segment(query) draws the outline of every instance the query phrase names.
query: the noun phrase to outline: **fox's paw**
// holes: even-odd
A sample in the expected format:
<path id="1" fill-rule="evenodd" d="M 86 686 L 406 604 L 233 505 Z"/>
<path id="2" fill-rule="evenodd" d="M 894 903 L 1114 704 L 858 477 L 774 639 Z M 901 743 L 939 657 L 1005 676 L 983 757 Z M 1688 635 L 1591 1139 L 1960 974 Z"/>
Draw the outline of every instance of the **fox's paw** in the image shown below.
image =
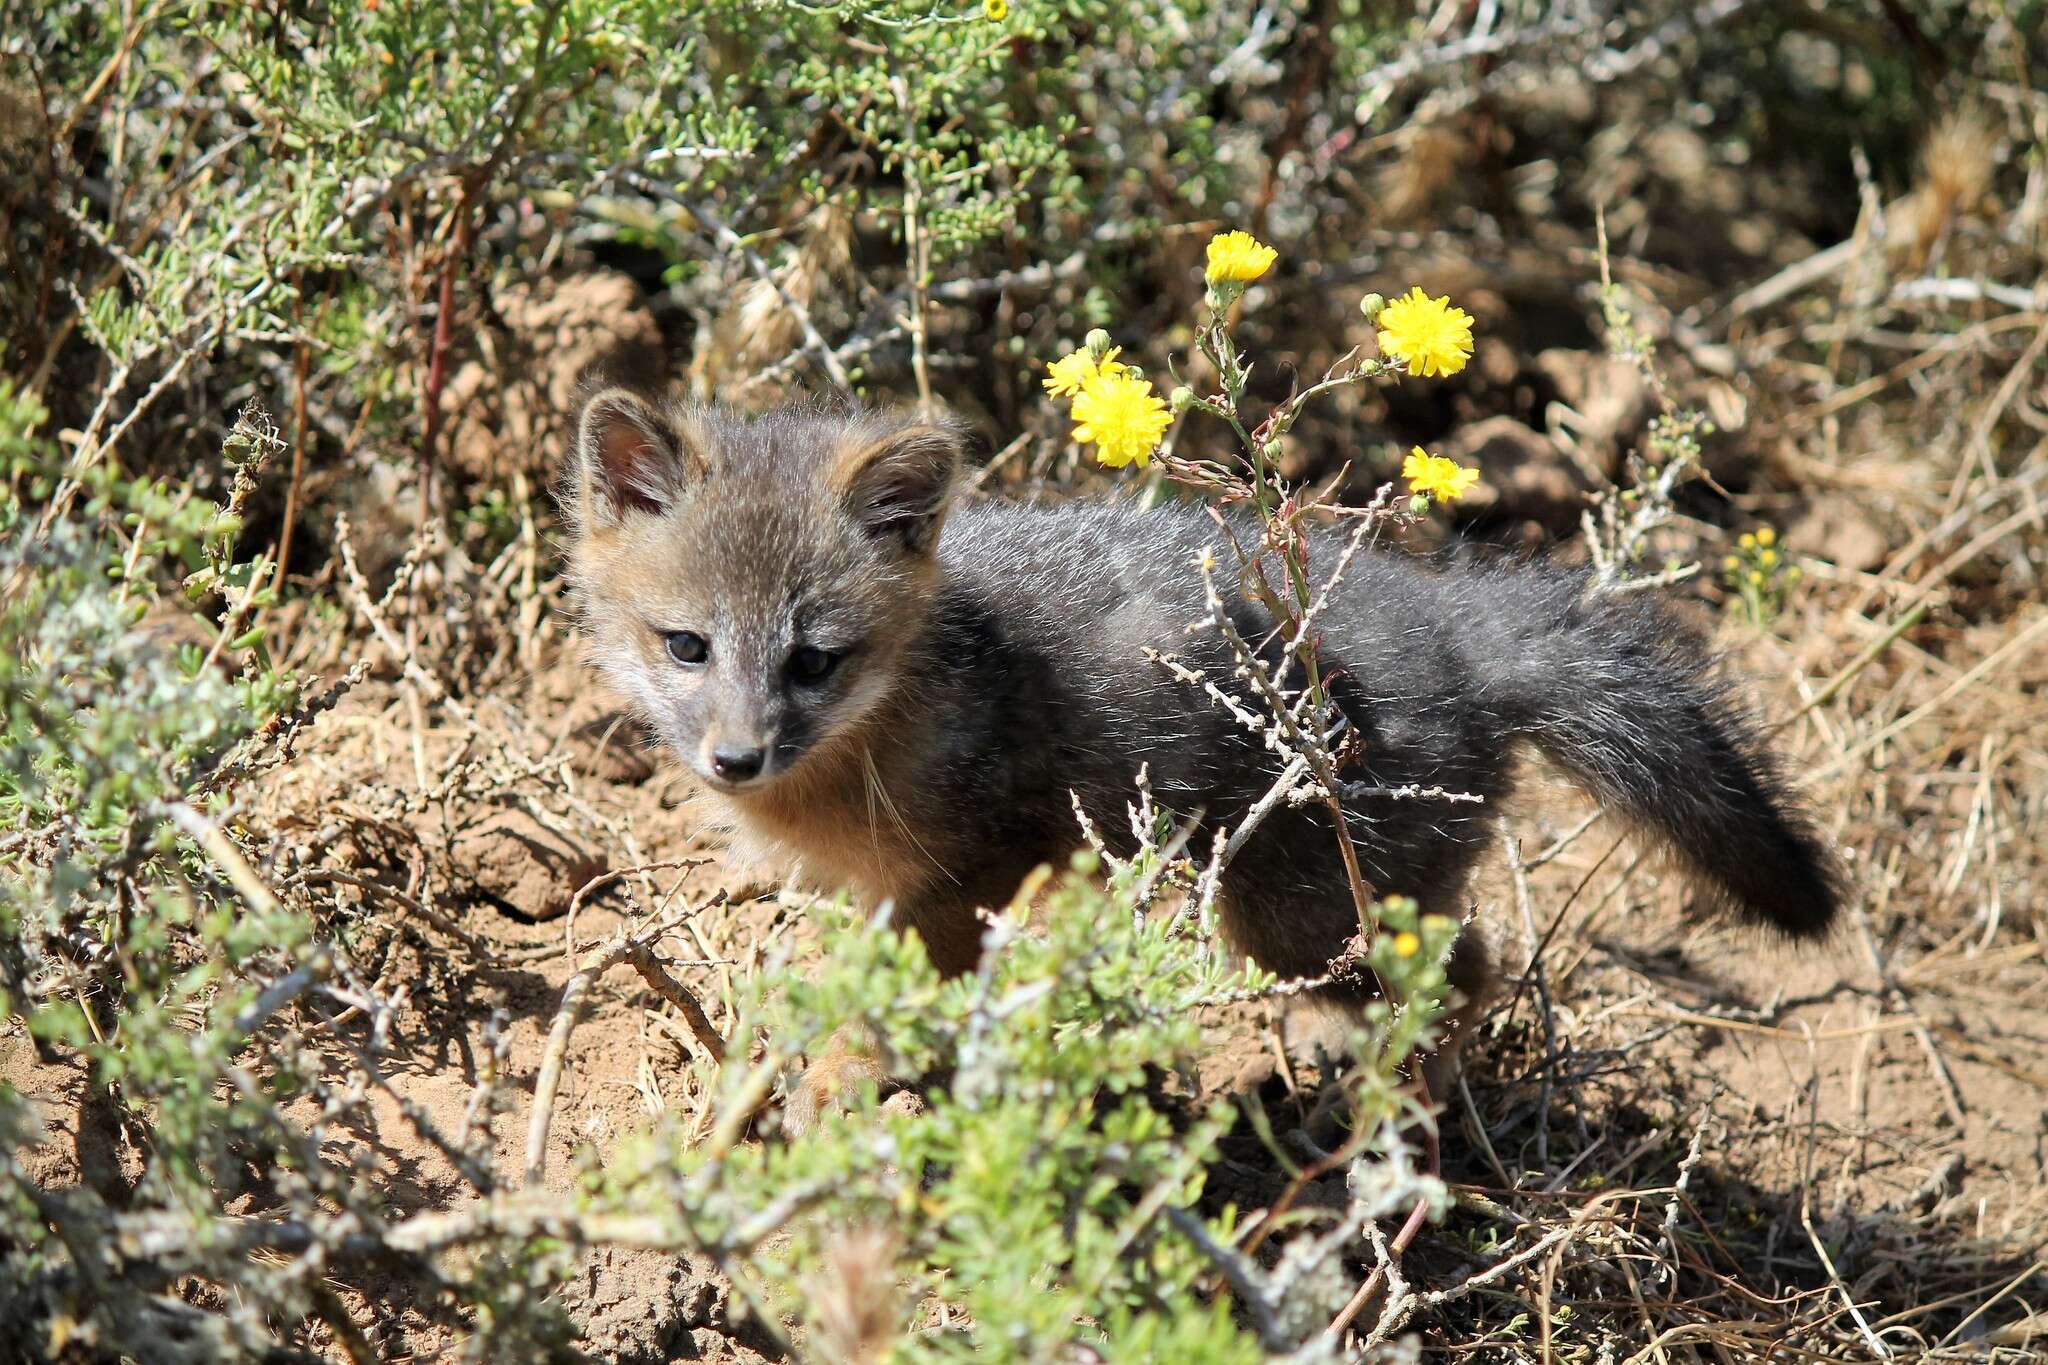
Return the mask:
<path id="1" fill-rule="evenodd" d="M 873 1082 L 879 1087 L 885 1078 L 884 1069 L 873 1054 L 833 1049 L 809 1066 L 792 1086 L 783 1108 L 783 1128 L 790 1136 L 799 1137 L 814 1131 L 823 1117 L 829 1114 L 846 1112 L 864 1082 Z"/>
<path id="2" fill-rule="evenodd" d="M 881 1108 L 884 1113 L 919 1113 L 924 1109 L 922 1098 L 892 1077 L 871 1040 L 863 1037 L 845 1041 L 836 1037 L 823 1055 L 810 1065 L 791 1087 L 781 1115 L 785 1134 L 798 1138 L 815 1130 L 824 1116 L 848 1112 L 864 1083 L 872 1083 L 883 1096 Z"/>

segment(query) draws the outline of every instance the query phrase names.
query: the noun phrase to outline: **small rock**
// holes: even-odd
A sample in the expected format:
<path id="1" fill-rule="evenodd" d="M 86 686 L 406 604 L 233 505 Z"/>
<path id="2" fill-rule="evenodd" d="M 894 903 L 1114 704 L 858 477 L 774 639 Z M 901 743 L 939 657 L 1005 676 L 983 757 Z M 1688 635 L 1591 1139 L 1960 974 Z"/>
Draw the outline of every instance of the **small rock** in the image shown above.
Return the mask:
<path id="1" fill-rule="evenodd" d="M 1785 529 L 1785 544 L 1791 551 L 1823 559 L 1849 572 L 1871 572 L 1885 563 L 1889 543 L 1880 528 L 1849 499 L 1838 495 L 1822 495 Z"/>
<path id="2" fill-rule="evenodd" d="M 575 893 L 607 868 L 603 856 L 552 830 L 523 810 L 502 810 L 458 831 L 450 840 L 448 854 L 456 894 L 489 902 L 511 917 L 528 922 L 548 921 L 565 914 Z"/>
<path id="3" fill-rule="evenodd" d="M 1549 422 L 1553 435 L 1562 427 L 1570 433 L 1582 466 L 1611 481 L 1621 472 L 1623 454 L 1636 443 L 1656 409 L 1654 394 L 1639 365 L 1623 358 L 1592 352 L 1553 347 L 1536 356 L 1536 367 L 1557 388 L 1559 399 L 1570 411 Z"/>

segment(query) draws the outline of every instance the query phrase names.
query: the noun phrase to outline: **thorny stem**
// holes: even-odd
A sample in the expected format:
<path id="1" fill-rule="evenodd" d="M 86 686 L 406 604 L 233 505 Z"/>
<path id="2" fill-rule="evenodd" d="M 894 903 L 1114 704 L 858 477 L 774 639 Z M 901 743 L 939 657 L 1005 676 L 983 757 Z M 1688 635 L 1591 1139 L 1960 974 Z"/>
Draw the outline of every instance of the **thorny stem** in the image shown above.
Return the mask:
<path id="1" fill-rule="evenodd" d="M 630 964 L 650 987 L 679 1009 L 706 1053 L 715 1063 L 724 1059 L 725 1047 L 694 998 L 663 970 L 652 946 L 659 938 L 705 908 L 723 901 L 721 896 L 710 901 L 672 911 L 637 931 L 624 931 L 587 954 L 564 987 L 535 1085 L 535 1096 L 528 1127 L 524 1181 L 527 1186 L 539 1186 L 545 1175 L 548 1139 L 556 1097 L 565 1068 L 570 1038 L 587 1010 L 589 993 L 596 980 L 617 965 Z"/>
<path id="2" fill-rule="evenodd" d="M 1199 344 L 1219 372 L 1223 401 L 1201 405 L 1227 419 L 1246 449 L 1253 474 L 1250 489 L 1262 523 L 1265 543 L 1281 557 L 1295 601 L 1291 608 L 1279 601 L 1277 594 L 1266 594 L 1286 638 L 1295 640 L 1295 654 L 1305 673 L 1305 686 L 1319 711 L 1328 706 L 1317 650 L 1306 622 L 1315 598 L 1308 579 L 1301 539 L 1295 526 L 1303 510 L 1283 498 L 1277 510 L 1272 499 L 1277 483 L 1264 455 L 1268 433 L 1286 429 L 1309 395 L 1360 378 L 1361 370 L 1340 379 L 1329 378 L 1274 412 L 1255 432 L 1246 430 L 1240 413 L 1247 373 L 1224 324 L 1221 310 L 1211 310 Z M 1372 890 L 1363 877 L 1339 795 L 1340 786 L 1336 766 L 1318 744 L 1305 751 L 1325 794 L 1362 937 L 1368 943 L 1373 935 Z M 1248 556 L 1238 547 L 1249 571 L 1255 572 L 1259 550 Z"/>
<path id="3" fill-rule="evenodd" d="M 1382 1283 L 1417 1236 L 1428 1212 L 1428 1200 L 1424 1198 L 1417 1201 L 1387 1249 L 1387 1257 L 1367 1277 L 1326 1329 L 1326 1337 L 1338 1341 L 1358 1315 L 1376 1296 Z M 1434 1177 L 1441 1177 L 1441 1155 L 1439 1141 L 1434 1122 L 1422 1125 L 1424 1148 L 1424 1171 Z M 1417 1095 L 1426 1109 L 1434 1106 L 1426 1080 L 1418 1067 L 1413 1081 Z"/>
<path id="4" fill-rule="evenodd" d="M 1265 456 L 1270 441 L 1291 427 L 1311 397 L 1382 373 L 1377 362 L 1361 361 L 1338 373 L 1352 359 L 1348 355 L 1318 383 L 1292 396 L 1255 429 L 1247 431 L 1240 413 L 1247 373 L 1228 333 L 1221 309 L 1212 307 L 1197 344 L 1219 373 L 1220 395 L 1195 399 L 1193 406 L 1227 421 L 1244 447 L 1252 475 L 1248 489 L 1260 519 L 1264 543 L 1251 553 L 1236 545 L 1248 589 L 1257 592 L 1275 616 L 1283 647 L 1282 670 L 1289 654 L 1300 664 L 1312 713 L 1320 717 L 1333 709 L 1320 669 L 1317 642 L 1311 627 L 1316 607 L 1298 526 L 1307 508 L 1283 494 Z M 1372 890 L 1364 878 L 1343 806 L 1338 765 L 1318 725 L 1296 727 L 1300 744 L 1296 764 L 1305 766 L 1322 788 L 1358 918 L 1361 948 L 1369 949 L 1376 928 Z M 1419 1199 L 1386 1249 L 1386 1259 L 1368 1276 L 1327 1329 L 1326 1338 L 1337 1340 L 1378 1292 L 1419 1232 L 1428 1212 L 1428 1199 Z M 1294 602 L 1287 603 L 1267 585 L 1257 559 L 1269 548 L 1281 558 Z M 1422 1124 L 1424 1168 L 1433 1178 L 1441 1175 L 1441 1151 L 1433 1122 Z M 1425 1113 L 1435 1106 L 1421 1067 L 1412 1066 L 1411 1086 Z M 1381 998 L 1389 998 L 1383 979 L 1361 960 L 1359 966 Z M 1274 678 L 1276 721 L 1286 727 L 1288 708 Z"/>
<path id="5" fill-rule="evenodd" d="M 1371 912 L 1372 890 L 1364 880 L 1342 805 L 1335 788 L 1325 785 L 1329 793 L 1327 800 L 1335 828 L 1338 845 L 1359 919 L 1361 937 L 1369 943 L 1373 928 Z"/>

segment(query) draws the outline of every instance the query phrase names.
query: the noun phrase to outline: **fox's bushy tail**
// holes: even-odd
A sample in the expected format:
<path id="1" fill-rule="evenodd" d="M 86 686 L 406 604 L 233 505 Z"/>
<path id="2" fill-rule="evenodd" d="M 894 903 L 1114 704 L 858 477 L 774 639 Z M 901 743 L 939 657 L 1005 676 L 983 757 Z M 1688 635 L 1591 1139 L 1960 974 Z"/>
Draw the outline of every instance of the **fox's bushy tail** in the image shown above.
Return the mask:
<path id="1" fill-rule="evenodd" d="M 1829 851 L 1788 790 L 1758 727 L 1717 676 L 1703 644 L 1667 613 L 1641 597 L 1586 601 L 1580 576 L 1527 571 L 1482 575 L 1462 609 L 1459 618 L 1472 623 L 1473 665 L 1486 681 L 1499 715 L 1609 810 L 1627 817 L 1665 841 L 1700 881 L 1743 917 L 1797 938 L 1815 938 L 1827 931 L 1843 899 L 1840 875 Z"/>

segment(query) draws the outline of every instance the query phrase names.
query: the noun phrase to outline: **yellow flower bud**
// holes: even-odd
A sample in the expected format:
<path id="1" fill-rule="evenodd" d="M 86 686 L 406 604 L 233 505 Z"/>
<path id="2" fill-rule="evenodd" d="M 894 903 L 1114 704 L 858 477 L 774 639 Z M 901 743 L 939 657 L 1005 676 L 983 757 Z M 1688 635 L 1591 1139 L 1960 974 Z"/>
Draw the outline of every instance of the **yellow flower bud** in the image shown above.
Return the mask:
<path id="1" fill-rule="evenodd" d="M 1773 528 L 1767 526 L 1760 529 L 1756 534 L 1757 544 L 1768 547 L 1774 544 L 1776 539 L 1776 534 Z"/>
<path id="2" fill-rule="evenodd" d="M 1779 556 L 1775 550 L 1766 548 L 1759 553 L 1758 560 L 1759 564 L 1766 569 L 1774 567 L 1778 562 Z"/>
<path id="3" fill-rule="evenodd" d="M 1421 950 L 1421 940 L 1415 933 L 1403 931 L 1395 936 L 1392 943 L 1393 951 L 1397 957 L 1405 958 L 1412 957 Z"/>
<path id="4" fill-rule="evenodd" d="M 1756 548 L 1757 540 L 1756 535 L 1749 533 L 1744 533 L 1738 540 L 1739 547 L 1744 550 L 1750 550 Z"/>

